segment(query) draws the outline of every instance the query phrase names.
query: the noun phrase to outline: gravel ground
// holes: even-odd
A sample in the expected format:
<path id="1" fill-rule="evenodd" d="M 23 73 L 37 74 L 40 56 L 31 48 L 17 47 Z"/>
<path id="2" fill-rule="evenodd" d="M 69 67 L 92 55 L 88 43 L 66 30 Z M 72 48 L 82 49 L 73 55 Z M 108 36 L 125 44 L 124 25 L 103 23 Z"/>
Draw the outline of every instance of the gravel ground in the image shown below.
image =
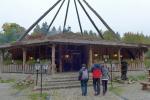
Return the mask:
<path id="1" fill-rule="evenodd" d="M 140 89 L 142 88 L 141 84 L 137 83 L 130 85 L 127 86 L 127 84 L 124 88 L 123 86 L 124 92 L 122 95 L 122 97 L 128 98 L 126 99 L 128 100 L 150 100 L 150 89 L 148 90 L 144 90 Z"/>
<path id="2" fill-rule="evenodd" d="M 80 88 L 66 89 L 57 90 L 53 90 L 49 91 L 49 92 L 51 99 L 52 100 L 150 100 L 150 88 L 148 91 L 144 91 L 140 88 L 143 87 L 138 83 L 134 83 L 136 84 L 126 85 L 121 85 L 121 87 L 123 90 L 123 92 L 118 96 L 113 93 L 109 91 L 105 96 L 99 95 L 101 96 L 94 96 L 93 92 L 93 88 L 91 86 L 88 90 L 88 96 L 85 97 L 81 96 L 81 92 Z M 30 100 L 26 97 L 28 96 L 22 96 L 27 94 L 15 95 L 14 94 L 14 90 L 13 92 L 12 88 L 10 84 L 2 83 L 0 83 L 0 100 Z M 6 79 L 15 78 L 17 80 L 21 79 L 25 79 L 28 75 L 29 74 L 0 74 L 0 77 L 2 77 Z M 137 72 L 139 75 L 143 73 L 143 72 L 138 73 L 137 71 L 136 74 Z M 134 75 L 135 73 L 134 71 L 131 75 Z M 34 74 L 33 78 L 35 76 Z"/>
<path id="3" fill-rule="evenodd" d="M 7 83 L 0 83 L 0 100 L 27 100 L 29 99 L 25 96 L 19 96 L 15 95 L 11 85 Z"/>
<path id="4" fill-rule="evenodd" d="M 81 92 L 80 88 L 68 89 L 54 90 L 50 91 L 50 95 L 51 99 L 49 100 L 122 100 L 121 98 L 110 92 L 109 92 L 104 96 L 102 96 L 102 94 L 98 96 L 94 96 L 93 88 L 91 87 L 89 87 L 88 90 L 88 95 L 86 96 L 81 96 Z"/>

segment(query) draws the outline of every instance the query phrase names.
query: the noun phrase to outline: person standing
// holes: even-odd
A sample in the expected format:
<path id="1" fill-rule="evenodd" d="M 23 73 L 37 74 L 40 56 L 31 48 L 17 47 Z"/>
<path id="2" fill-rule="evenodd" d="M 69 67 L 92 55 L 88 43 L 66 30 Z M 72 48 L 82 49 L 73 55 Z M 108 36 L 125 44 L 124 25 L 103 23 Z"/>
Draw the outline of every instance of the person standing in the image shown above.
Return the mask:
<path id="1" fill-rule="evenodd" d="M 89 78 L 89 74 L 88 69 L 86 65 L 87 64 L 82 64 L 82 67 L 79 72 L 79 77 L 78 77 L 80 81 L 81 85 L 82 96 L 86 96 L 87 94 L 87 85 Z"/>
<path id="2" fill-rule="evenodd" d="M 127 72 L 128 68 L 128 64 L 122 57 L 121 62 L 121 79 L 123 80 L 127 80 Z"/>
<path id="3" fill-rule="evenodd" d="M 94 64 L 91 70 L 93 78 L 93 86 L 95 94 L 94 92 L 94 94 L 95 96 L 100 94 L 100 79 L 102 76 L 102 74 L 100 64 Z"/>
<path id="4" fill-rule="evenodd" d="M 107 89 L 108 81 L 110 77 L 109 72 L 107 67 L 108 66 L 104 64 L 103 66 L 102 64 L 102 83 L 103 91 L 103 95 L 105 95 L 107 91 Z"/>

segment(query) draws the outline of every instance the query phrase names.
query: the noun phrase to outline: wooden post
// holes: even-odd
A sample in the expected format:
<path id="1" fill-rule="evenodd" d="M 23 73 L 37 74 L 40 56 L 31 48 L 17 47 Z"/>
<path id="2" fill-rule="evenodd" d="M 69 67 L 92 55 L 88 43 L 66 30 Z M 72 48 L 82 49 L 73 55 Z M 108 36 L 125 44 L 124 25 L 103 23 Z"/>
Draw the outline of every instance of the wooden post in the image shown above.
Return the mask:
<path id="1" fill-rule="evenodd" d="M 145 56 L 145 54 L 143 50 L 142 51 L 142 59 L 141 57 L 142 62 L 144 62 Z"/>
<path id="2" fill-rule="evenodd" d="M 0 57 L 0 72 L 2 72 L 3 68 L 1 67 L 3 67 L 4 55 L 4 50 L 1 50 Z"/>
<path id="3" fill-rule="evenodd" d="M 88 51 L 88 66 L 91 67 L 92 65 L 92 55 L 93 57 L 92 52 L 92 48 L 93 47 L 89 46 Z"/>
<path id="4" fill-rule="evenodd" d="M 52 55 L 51 53 L 52 57 L 51 56 L 52 60 L 52 66 L 51 73 L 54 74 L 55 72 L 56 67 L 55 62 L 55 44 L 52 44 Z"/>
<path id="5" fill-rule="evenodd" d="M 142 54 L 141 55 L 141 62 L 142 64 L 141 69 L 143 69 L 145 67 L 144 62 L 145 58 L 145 54 L 143 50 L 141 50 Z"/>
<path id="6" fill-rule="evenodd" d="M 26 48 L 22 48 L 23 54 L 23 70 L 22 68 L 24 74 L 25 71 L 25 67 L 26 61 Z"/>
<path id="7" fill-rule="evenodd" d="M 118 62 L 121 63 L 121 49 L 119 47 L 118 52 Z"/>
<path id="8" fill-rule="evenodd" d="M 62 72 L 62 47 L 63 46 L 59 45 L 59 71 Z"/>
<path id="9" fill-rule="evenodd" d="M 118 51 L 118 69 L 119 67 L 121 71 L 121 48 L 119 48 Z"/>

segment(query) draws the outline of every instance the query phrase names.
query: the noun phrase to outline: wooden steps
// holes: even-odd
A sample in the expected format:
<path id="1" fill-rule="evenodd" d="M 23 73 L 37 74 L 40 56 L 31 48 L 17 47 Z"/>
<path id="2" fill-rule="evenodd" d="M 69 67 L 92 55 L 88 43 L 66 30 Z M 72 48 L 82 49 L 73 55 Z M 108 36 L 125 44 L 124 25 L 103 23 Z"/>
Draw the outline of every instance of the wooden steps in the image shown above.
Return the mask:
<path id="1" fill-rule="evenodd" d="M 49 79 L 45 80 L 44 80 L 43 84 L 43 88 L 41 89 L 46 90 L 57 89 L 72 88 L 76 88 L 80 87 L 80 81 L 78 79 L 78 73 L 63 73 L 65 74 L 62 73 L 60 74 L 58 74 L 47 78 Z M 92 84 L 92 80 L 91 75 L 88 83 L 88 86 L 92 86 L 93 82 Z M 40 90 L 40 82 L 39 85 L 34 88 L 34 90 Z"/>

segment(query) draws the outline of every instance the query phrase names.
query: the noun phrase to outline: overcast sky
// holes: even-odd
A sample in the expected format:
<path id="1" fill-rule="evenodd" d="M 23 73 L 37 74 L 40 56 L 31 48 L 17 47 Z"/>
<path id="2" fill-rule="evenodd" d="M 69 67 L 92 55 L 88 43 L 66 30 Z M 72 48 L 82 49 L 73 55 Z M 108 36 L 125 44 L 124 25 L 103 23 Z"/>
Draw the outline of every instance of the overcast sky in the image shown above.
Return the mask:
<path id="1" fill-rule="evenodd" d="M 102 17 L 115 32 L 119 32 L 121 35 L 126 32 L 142 32 L 147 35 L 150 35 L 150 0 L 86 0 Z M 27 28 L 49 8 L 58 0 L 0 0 L 0 28 L 4 22 L 13 22 L 17 23 L 26 28 Z M 76 31 L 80 31 L 79 28 L 74 6 L 73 4 L 73 0 L 71 0 L 71 3 L 67 22 L 66 26 L 71 26 L 73 31 L 76 32 Z M 95 31 L 95 30 L 90 22 L 81 8 L 78 3 L 79 12 L 81 18 L 81 22 L 84 30 L 91 30 Z M 53 25 L 57 27 L 60 25 L 63 26 L 63 23 L 65 15 L 65 10 L 67 5 L 67 1 L 66 1 L 62 9 Z M 87 10 L 95 22 L 99 29 L 107 30 L 105 28 L 94 14 L 88 9 Z M 49 15 L 40 22 L 45 22 L 46 20 L 49 24 L 50 23 L 55 13 L 59 6 L 59 4 L 52 12 L 48 14 Z"/>

